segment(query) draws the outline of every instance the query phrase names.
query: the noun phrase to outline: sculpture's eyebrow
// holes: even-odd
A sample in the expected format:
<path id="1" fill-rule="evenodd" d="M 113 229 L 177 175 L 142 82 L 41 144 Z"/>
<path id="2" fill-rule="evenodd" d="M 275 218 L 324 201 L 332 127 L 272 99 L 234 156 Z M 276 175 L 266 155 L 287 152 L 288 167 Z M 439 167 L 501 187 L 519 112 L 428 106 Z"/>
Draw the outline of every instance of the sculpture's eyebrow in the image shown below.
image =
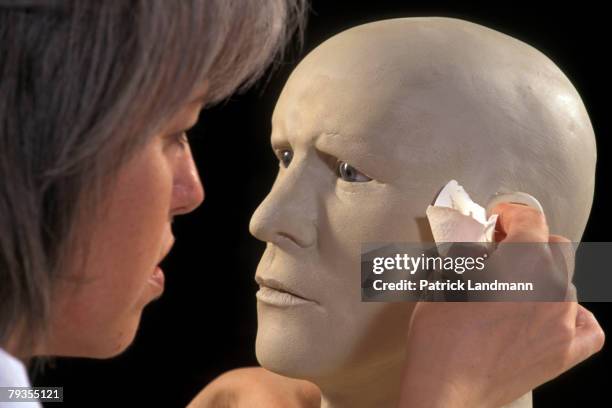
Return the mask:
<path id="1" fill-rule="evenodd" d="M 273 131 L 270 139 L 270 143 L 273 150 L 275 150 L 281 148 L 286 148 L 290 147 L 290 144 L 288 140 L 284 135 L 283 137 L 283 132 L 275 132 Z"/>
<path id="2" fill-rule="evenodd" d="M 357 166 L 359 170 L 366 172 L 368 175 L 382 181 L 390 179 L 394 167 L 390 162 L 388 156 L 381 147 L 374 144 L 366 138 L 355 135 L 345 135 L 339 132 L 323 132 L 314 139 L 314 147 L 319 151 L 325 154 L 335 157 L 339 160 L 348 162 L 352 165 Z"/>
<path id="3" fill-rule="evenodd" d="M 361 157 L 365 158 L 369 157 L 373 158 L 377 156 L 372 146 L 362 139 L 356 136 L 347 136 L 338 132 L 323 132 L 316 137 L 313 144 L 318 150 L 335 156 L 342 160 L 356 160 Z"/>

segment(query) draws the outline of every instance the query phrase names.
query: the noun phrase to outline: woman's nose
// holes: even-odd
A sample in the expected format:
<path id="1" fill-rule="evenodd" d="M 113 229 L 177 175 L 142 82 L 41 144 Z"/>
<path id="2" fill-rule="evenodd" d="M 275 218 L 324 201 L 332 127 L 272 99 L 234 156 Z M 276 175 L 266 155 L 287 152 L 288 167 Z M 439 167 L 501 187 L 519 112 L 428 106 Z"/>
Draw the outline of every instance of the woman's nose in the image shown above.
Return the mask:
<path id="1" fill-rule="evenodd" d="M 191 212 L 201 205 L 205 197 L 205 193 L 204 188 L 199 176 L 198 171 L 192 156 L 190 148 L 187 144 L 185 147 L 185 154 L 177 161 L 176 166 L 177 166 L 174 178 L 172 196 L 171 215 L 179 215 Z"/>

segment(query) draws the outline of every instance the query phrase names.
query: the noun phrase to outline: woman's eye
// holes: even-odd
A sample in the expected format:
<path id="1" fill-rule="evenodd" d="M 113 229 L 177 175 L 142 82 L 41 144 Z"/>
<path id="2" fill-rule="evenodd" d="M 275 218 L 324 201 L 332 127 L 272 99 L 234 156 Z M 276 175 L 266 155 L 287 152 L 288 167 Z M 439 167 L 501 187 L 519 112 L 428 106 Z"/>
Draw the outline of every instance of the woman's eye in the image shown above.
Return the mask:
<path id="1" fill-rule="evenodd" d="M 286 168 L 290 165 L 291 162 L 293 157 L 293 153 L 292 150 L 286 149 L 279 151 L 279 159 L 283 166 Z"/>
<path id="2" fill-rule="evenodd" d="M 180 131 L 182 132 L 178 132 L 171 134 L 169 134 L 166 139 L 166 142 L 167 146 L 176 146 L 181 147 L 181 148 L 185 146 L 189 143 L 188 140 L 187 133 L 184 131 Z"/>
<path id="3" fill-rule="evenodd" d="M 183 132 L 178 133 L 173 136 L 174 139 L 177 143 L 182 145 L 188 143 L 187 134 L 184 130 Z"/>
<path id="4" fill-rule="evenodd" d="M 361 172 L 360 172 L 352 166 L 346 162 L 341 161 L 338 165 L 338 173 L 339 177 L 345 181 L 350 182 L 367 182 L 373 180 Z"/>

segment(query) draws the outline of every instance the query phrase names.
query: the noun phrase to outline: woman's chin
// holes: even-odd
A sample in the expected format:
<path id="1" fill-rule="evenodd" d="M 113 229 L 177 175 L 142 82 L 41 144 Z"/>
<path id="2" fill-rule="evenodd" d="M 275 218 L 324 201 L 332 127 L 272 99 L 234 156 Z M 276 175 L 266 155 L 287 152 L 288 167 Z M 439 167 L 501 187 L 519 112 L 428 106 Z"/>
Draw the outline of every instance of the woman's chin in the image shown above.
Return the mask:
<path id="1" fill-rule="evenodd" d="M 40 356 L 67 357 L 75 357 L 99 359 L 105 359 L 115 357 L 121 354 L 133 343 L 140 321 L 140 314 L 131 319 L 120 328 L 115 328 L 102 331 L 98 329 L 94 330 L 84 330 L 77 334 L 72 334 L 66 333 L 55 341 L 51 343 L 46 347 L 41 347 L 36 354 Z"/>
<path id="2" fill-rule="evenodd" d="M 134 341 L 140 320 L 138 317 L 138 321 L 121 331 L 111 338 L 107 338 L 105 343 L 100 345 L 96 349 L 92 350 L 94 355 L 88 356 L 91 358 L 105 359 L 115 357 L 125 352 Z"/>

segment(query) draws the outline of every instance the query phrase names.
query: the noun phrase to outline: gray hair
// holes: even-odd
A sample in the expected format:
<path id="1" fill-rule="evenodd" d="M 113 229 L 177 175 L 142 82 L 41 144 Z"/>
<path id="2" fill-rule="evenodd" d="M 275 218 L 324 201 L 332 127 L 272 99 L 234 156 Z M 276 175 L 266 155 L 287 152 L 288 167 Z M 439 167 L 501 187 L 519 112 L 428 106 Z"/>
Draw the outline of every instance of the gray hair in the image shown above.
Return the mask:
<path id="1" fill-rule="evenodd" d="M 5 345 L 17 328 L 21 327 L 30 343 L 20 345 L 31 351 L 40 335 L 44 334 L 50 311 L 50 296 L 54 283 L 64 270 L 80 231 L 97 212 L 98 200 L 112 181 L 117 170 L 191 94 L 205 80 L 209 81 L 207 104 L 216 103 L 235 91 L 244 90 L 263 74 L 272 60 L 280 54 L 293 34 L 302 31 L 307 0 L 144 0 L 106 1 L 57 0 L 0 0 L 0 345 Z"/>

